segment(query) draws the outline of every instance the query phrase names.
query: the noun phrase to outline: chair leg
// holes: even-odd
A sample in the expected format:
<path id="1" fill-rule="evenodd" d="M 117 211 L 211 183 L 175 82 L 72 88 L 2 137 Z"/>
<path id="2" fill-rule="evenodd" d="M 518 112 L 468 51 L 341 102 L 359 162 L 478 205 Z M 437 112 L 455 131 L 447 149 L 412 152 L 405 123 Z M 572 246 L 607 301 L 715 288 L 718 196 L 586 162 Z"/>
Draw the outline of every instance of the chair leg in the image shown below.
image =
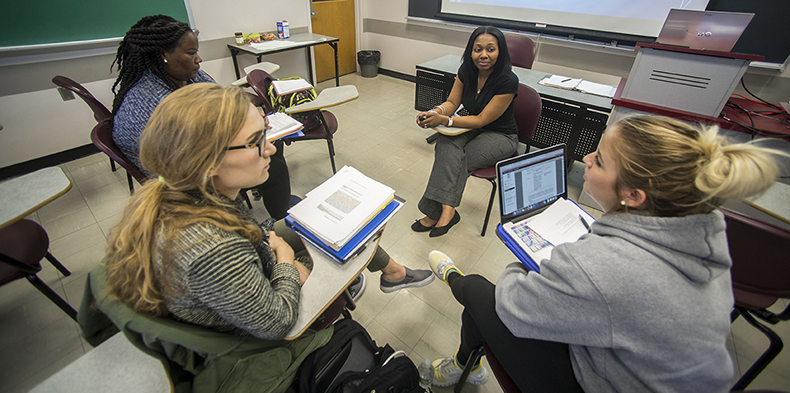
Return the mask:
<path id="1" fill-rule="evenodd" d="M 472 352 L 467 362 L 464 366 L 464 369 L 459 379 L 454 388 L 454 393 L 461 393 L 463 386 L 467 379 L 474 365 L 478 363 L 484 354 L 484 347 L 480 346 Z"/>
<path id="2" fill-rule="evenodd" d="M 117 170 L 115 162 L 111 159 L 110 160 L 110 161 L 112 172 L 115 172 Z"/>
<path id="3" fill-rule="evenodd" d="M 496 189 L 497 187 L 495 179 L 487 179 L 492 185 L 492 189 L 485 217 L 484 224 L 482 229 L 481 236 L 484 237 L 486 233 L 487 225 L 488 225 L 493 204 L 496 193 Z"/>
<path id="4" fill-rule="evenodd" d="M 352 311 L 356 309 L 356 305 L 347 287 L 342 293 L 342 296 L 345 298 L 346 302 L 346 310 Z"/>
<path id="5" fill-rule="evenodd" d="M 130 173 L 127 172 L 127 178 L 130 191 L 130 195 L 134 193 L 134 188 L 133 179 Z"/>
<path id="6" fill-rule="evenodd" d="M 783 343 L 780 337 L 773 331 L 764 325 L 755 320 L 748 310 L 736 307 L 745 320 L 751 325 L 759 330 L 769 338 L 770 343 L 769 347 L 741 377 L 736 383 L 731 390 L 736 391 L 745 390 L 748 385 L 756 378 L 781 351 L 783 347 Z"/>
<path id="7" fill-rule="evenodd" d="M 76 310 L 72 307 L 48 286 L 35 275 L 28 275 L 27 278 L 34 286 L 67 314 L 71 318 L 75 321 L 77 320 L 76 318 L 77 314 Z"/>
<path id="8" fill-rule="evenodd" d="M 65 276 L 70 276 L 71 272 L 56 259 L 51 253 L 47 252 L 45 256 L 46 259 L 58 270 Z"/>
<path id="9" fill-rule="evenodd" d="M 336 168 L 336 166 L 334 158 L 335 153 L 334 152 L 334 148 L 332 139 L 327 139 L 327 142 L 329 150 L 330 160 L 333 172 L 334 173 L 332 174 L 337 173 Z"/>

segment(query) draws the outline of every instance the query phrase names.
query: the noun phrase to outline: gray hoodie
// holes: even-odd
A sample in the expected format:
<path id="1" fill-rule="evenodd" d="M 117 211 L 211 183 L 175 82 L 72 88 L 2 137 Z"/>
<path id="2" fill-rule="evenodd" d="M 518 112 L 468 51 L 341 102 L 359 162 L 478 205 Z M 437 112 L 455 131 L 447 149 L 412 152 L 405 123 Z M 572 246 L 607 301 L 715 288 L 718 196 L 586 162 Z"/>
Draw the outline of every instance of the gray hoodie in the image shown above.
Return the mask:
<path id="1" fill-rule="evenodd" d="M 716 211 L 709 214 L 667 218 L 630 213 L 608 213 L 592 225 L 592 232 L 576 242 L 557 246 L 549 259 L 541 262 L 541 274 L 527 274 L 521 264 L 511 264 L 498 279 L 496 290 L 496 310 L 500 318 L 515 336 L 568 343 L 572 362 L 577 380 L 586 392 L 726 392 L 733 376 L 733 366 L 726 347 L 730 326 L 729 313 L 734 303 L 729 271 L 731 265 L 722 213 Z"/>

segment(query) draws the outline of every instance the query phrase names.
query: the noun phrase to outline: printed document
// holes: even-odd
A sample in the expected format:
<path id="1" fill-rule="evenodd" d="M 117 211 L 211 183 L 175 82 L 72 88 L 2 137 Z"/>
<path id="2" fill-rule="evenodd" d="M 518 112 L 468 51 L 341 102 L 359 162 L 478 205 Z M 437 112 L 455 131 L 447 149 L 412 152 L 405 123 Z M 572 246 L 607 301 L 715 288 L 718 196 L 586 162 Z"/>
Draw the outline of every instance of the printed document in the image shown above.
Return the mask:
<path id="1" fill-rule="evenodd" d="M 555 246 L 568 242 L 573 242 L 579 239 L 583 235 L 588 233 L 588 229 L 581 220 L 584 219 L 589 226 L 594 220 L 578 206 L 572 202 L 562 198 L 554 203 L 545 210 L 530 220 L 529 227 L 550 243 Z"/>
<path id="2" fill-rule="evenodd" d="M 269 128 L 267 131 L 267 140 L 272 142 L 278 139 L 296 132 L 304 128 L 303 127 L 302 123 L 294 119 L 288 115 L 282 112 L 275 112 L 266 116 L 269 124 Z"/>
<path id="3" fill-rule="evenodd" d="M 305 80 L 301 78 L 297 79 L 279 80 L 271 82 L 274 89 L 278 96 L 281 95 L 304 90 L 312 89 L 314 87 Z"/>
<path id="4" fill-rule="evenodd" d="M 305 199 L 287 211 L 293 219 L 335 250 L 339 250 L 374 217 L 381 210 L 393 199 L 395 193 L 393 189 L 366 176 L 352 167 L 344 166 L 339 172 L 307 194 Z"/>

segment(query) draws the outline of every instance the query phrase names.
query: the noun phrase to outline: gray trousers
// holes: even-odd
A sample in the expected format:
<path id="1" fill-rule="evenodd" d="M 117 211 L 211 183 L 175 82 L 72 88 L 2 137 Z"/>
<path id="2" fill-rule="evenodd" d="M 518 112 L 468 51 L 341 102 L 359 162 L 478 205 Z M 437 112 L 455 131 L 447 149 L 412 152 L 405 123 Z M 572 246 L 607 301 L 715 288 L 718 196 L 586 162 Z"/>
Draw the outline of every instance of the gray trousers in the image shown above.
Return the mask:
<path id="1" fill-rule="evenodd" d="M 435 158 L 425 193 L 418 203 L 419 210 L 431 219 L 438 220 L 442 212 L 442 204 L 456 207 L 460 205 L 467 179 L 475 170 L 494 166 L 497 162 L 510 157 L 515 153 L 518 143 L 518 134 L 506 134 L 476 129 L 456 136 L 447 136 L 439 133 L 435 143 Z"/>
<path id="2" fill-rule="evenodd" d="M 284 220 L 277 220 L 274 225 L 274 230 L 277 236 L 281 237 L 294 251 L 295 256 L 309 256 L 300 237 L 289 228 L 287 226 Z M 387 252 L 378 246 L 367 268 L 370 272 L 380 271 L 389 264 L 390 257 Z"/>

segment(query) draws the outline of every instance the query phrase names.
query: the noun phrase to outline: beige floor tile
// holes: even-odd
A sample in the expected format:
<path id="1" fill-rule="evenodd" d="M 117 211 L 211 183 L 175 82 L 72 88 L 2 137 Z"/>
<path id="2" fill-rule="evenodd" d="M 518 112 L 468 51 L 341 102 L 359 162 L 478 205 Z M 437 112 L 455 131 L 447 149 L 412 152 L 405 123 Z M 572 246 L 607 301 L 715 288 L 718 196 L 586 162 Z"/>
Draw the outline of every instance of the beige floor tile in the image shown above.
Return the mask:
<path id="1" fill-rule="evenodd" d="M 105 236 L 99 227 L 98 222 L 94 224 L 76 231 L 51 242 L 50 245 L 50 252 L 58 258 L 65 258 L 94 245 L 106 242 Z"/>
<path id="2" fill-rule="evenodd" d="M 436 310 L 432 307 L 408 291 L 398 291 L 395 295 L 394 299 L 387 304 L 378 315 L 375 319 L 379 322 L 389 331 L 411 348 L 415 345 L 437 316 Z"/>

